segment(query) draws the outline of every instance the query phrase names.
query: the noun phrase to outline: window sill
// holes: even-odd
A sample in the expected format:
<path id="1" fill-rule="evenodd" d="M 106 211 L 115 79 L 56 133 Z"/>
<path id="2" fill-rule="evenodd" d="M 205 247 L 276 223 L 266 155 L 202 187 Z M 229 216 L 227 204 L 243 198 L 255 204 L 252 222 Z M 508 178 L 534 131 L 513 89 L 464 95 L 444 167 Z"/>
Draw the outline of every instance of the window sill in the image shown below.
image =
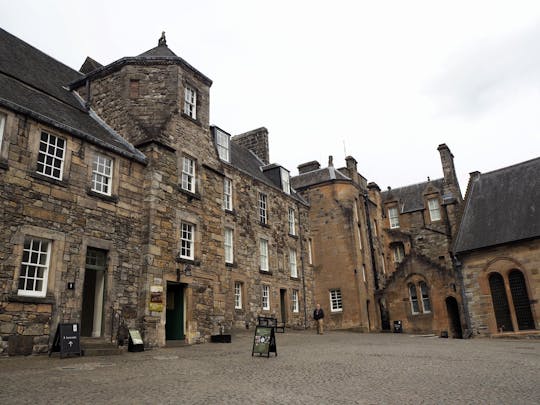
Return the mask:
<path id="1" fill-rule="evenodd" d="M 268 228 L 269 230 L 270 227 L 266 221 L 266 223 L 262 222 L 259 222 L 259 225 L 265 228 Z"/>
<path id="2" fill-rule="evenodd" d="M 178 185 L 178 190 L 182 193 L 186 195 L 188 199 L 188 202 L 190 202 L 195 199 L 197 200 L 201 200 L 201 195 L 198 193 L 194 193 L 185 189 L 182 188 L 181 185 Z"/>
<path id="3" fill-rule="evenodd" d="M 178 263 L 194 265 L 195 266 L 200 266 L 200 262 L 199 260 L 177 257 L 175 261 Z"/>
<path id="4" fill-rule="evenodd" d="M 290 276 L 290 280 L 295 281 L 300 281 L 300 279 L 301 278 L 297 277 Z"/>
<path id="5" fill-rule="evenodd" d="M 270 272 L 272 271 L 266 270 L 259 269 L 259 273 L 261 274 L 265 274 L 270 276 L 274 273 Z"/>
<path id="6" fill-rule="evenodd" d="M 232 216 L 236 216 L 237 214 L 235 210 L 224 209 L 225 214 L 232 215 Z"/>
<path id="7" fill-rule="evenodd" d="M 182 117 L 199 126 L 202 126 L 201 122 L 196 118 L 194 118 L 183 112 L 181 114 Z"/>
<path id="8" fill-rule="evenodd" d="M 225 265 L 226 267 L 231 268 L 237 268 L 238 266 L 239 265 L 235 262 L 231 263 L 230 262 L 226 262 Z"/>
<path id="9" fill-rule="evenodd" d="M 55 304 L 56 302 L 54 296 L 50 295 L 43 297 L 24 296 L 13 294 L 9 294 L 6 301 L 11 302 L 26 303 L 35 304 Z"/>
<path id="10" fill-rule="evenodd" d="M 117 203 L 119 200 L 118 196 L 114 195 L 107 195 L 99 193 L 90 189 L 87 189 L 87 195 L 101 199 L 108 202 Z"/>
<path id="11" fill-rule="evenodd" d="M 7 162 L 8 161 L 0 160 L 0 169 L 9 170 L 9 166 Z"/>
<path id="12" fill-rule="evenodd" d="M 290 237 L 297 240 L 298 238 L 299 237 L 295 234 L 293 234 L 289 233 L 289 237 Z"/>
<path id="13" fill-rule="evenodd" d="M 36 172 L 31 172 L 29 176 L 39 181 L 43 181 L 57 185 L 61 187 L 67 188 L 68 184 L 66 180 L 59 180 L 40 174 Z"/>
<path id="14" fill-rule="evenodd" d="M 331 310 L 330 313 L 332 315 L 339 315 L 343 313 L 343 309 L 339 309 L 341 310 Z"/>

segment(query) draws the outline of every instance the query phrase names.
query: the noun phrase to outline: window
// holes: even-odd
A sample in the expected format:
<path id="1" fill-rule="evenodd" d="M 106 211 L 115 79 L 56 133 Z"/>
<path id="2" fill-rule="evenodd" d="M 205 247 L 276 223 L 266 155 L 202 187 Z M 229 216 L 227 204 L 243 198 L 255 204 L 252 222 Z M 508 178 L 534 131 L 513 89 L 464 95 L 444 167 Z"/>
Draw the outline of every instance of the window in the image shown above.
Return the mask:
<path id="1" fill-rule="evenodd" d="M 62 174 L 64 161 L 65 147 L 66 140 L 47 133 L 43 131 L 41 134 L 38 157 L 37 172 L 44 175 L 58 180 L 62 180 Z"/>
<path id="2" fill-rule="evenodd" d="M 391 229 L 399 228 L 399 219 L 398 208 L 396 207 L 392 207 L 388 209 L 388 215 Z"/>
<path id="3" fill-rule="evenodd" d="M 385 265 L 385 259 L 384 255 L 381 255 L 381 262 L 383 274 L 387 273 L 386 272 Z"/>
<path id="4" fill-rule="evenodd" d="M 416 288 L 417 287 L 413 284 L 409 284 L 409 295 L 411 307 L 411 310 L 413 314 L 417 314 L 421 311 L 419 311 L 419 306 Z"/>
<path id="5" fill-rule="evenodd" d="M 296 235 L 295 215 L 295 211 L 294 208 L 289 208 L 288 218 L 289 226 L 289 234 L 292 235 Z"/>
<path id="6" fill-rule="evenodd" d="M 422 297 L 422 301 L 423 311 L 424 313 L 428 313 L 431 312 L 431 307 L 428 288 L 426 283 L 424 282 L 420 282 L 419 284 Z"/>
<path id="7" fill-rule="evenodd" d="M 338 312 L 342 311 L 343 307 L 342 306 L 342 301 L 341 290 L 339 289 L 333 289 L 331 290 L 330 291 L 330 296 L 331 312 Z"/>
<path id="8" fill-rule="evenodd" d="M 194 225 L 188 223 L 182 222 L 181 225 L 181 242 L 180 257 L 184 259 L 188 259 L 193 260 L 194 258 Z"/>
<path id="9" fill-rule="evenodd" d="M 242 283 L 240 282 L 235 282 L 234 291 L 235 309 L 242 309 Z"/>
<path id="10" fill-rule="evenodd" d="M 285 193 L 290 194 L 290 175 L 288 171 L 283 168 L 281 168 L 280 171 L 281 171 L 281 175 L 282 189 Z"/>
<path id="11" fill-rule="evenodd" d="M 308 239 L 308 258 L 308 262 L 311 266 L 313 264 L 312 251 L 312 240 L 310 239 Z"/>
<path id="12" fill-rule="evenodd" d="M 6 123 L 6 117 L 4 114 L 0 114 L 0 153 L 2 148 L 3 137 L 5 129 Z"/>
<path id="13" fill-rule="evenodd" d="M 224 179 L 223 196 L 223 208 L 226 210 L 231 211 L 233 207 L 232 200 L 232 182 L 230 179 L 226 178 Z"/>
<path id="14" fill-rule="evenodd" d="M 367 281 L 366 274 L 365 266 L 363 263 L 362 267 L 362 271 L 363 281 L 365 282 Z"/>
<path id="15" fill-rule="evenodd" d="M 289 249 L 289 259 L 290 271 L 291 277 L 296 278 L 298 277 L 297 266 L 296 254 L 296 250 L 292 249 Z"/>
<path id="16" fill-rule="evenodd" d="M 298 290 L 293 289 L 292 292 L 292 310 L 294 313 L 298 313 L 299 311 L 299 307 Z"/>
<path id="17" fill-rule="evenodd" d="M 234 262 L 233 251 L 233 229 L 229 228 L 225 228 L 225 238 L 224 242 L 225 252 L 225 262 L 228 263 L 232 263 Z"/>
<path id="18" fill-rule="evenodd" d="M 111 195 L 111 185 L 112 176 L 113 160 L 101 155 L 95 155 L 94 158 L 92 168 L 92 190 L 98 193 L 107 195 Z"/>
<path id="19" fill-rule="evenodd" d="M 45 297 L 46 293 L 50 258 L 50 242 L 38 239 L 28 239 L 24 241 L 23 257 L 21 263 L 20 273 L 18 287 L 18 295 L 25 296 Z"/>
<path id="20" fill-rule="evenodd" d="M 214 132 L 215 136 L 215 140 L 218 152 L 220 159 L 230 163 L 230 153 L 229 148 L 230 138 L 229 134 L 226 133 L 215 127 Z"/>
<path id="21" fill-rule="evenodd" d="M 262 309 L 265 310 L 270 310 L 270 287 L 267 285 L 263 285 L 262 288 Z"/>
<path id="22" fill-rule="evenodd" d="M 268 241 L 264 239 L 260 238 L 260 270 L 263 271 L 269 271 L 268 260 Z"/>
<path id="23" fill-rule="evenodd" d="M 433 198 L 428 200 L 428 206 L 429 210 L 430 218 L 432 222 L 441 220 L 440 210 L 439 205 L 438 199 L 437 198 Z"/>
<path id="24" fill-rule="evenodd" d="M 182 189 L 186 190 L 190 192 L 195 193 L 195 164 L 194 160 L 188 157 L 183 157 L 182 174 Z"/>
<path id="25" fill-rule="evenodd" d="M 184 112 L 184 113 L 190 117 L 190 118 L 195 119 L 197 118 L 196 113 L 196 107 L 197 95 L 196 91 L 192 88 L 188 86 L 185 87 Z"/>
<path id="26" fill-rule="evenodd" d="M 267 215 L 267 198 L 266 194 L 260 193 L 259 194 L 259 215 L 260 223 L 263 224 L 267 224 L 268 220 Z"/>
<path id="27" fill-rule="evenodd" d="M 404 252 L 404 247 L 402 243 L 397 243 L 395 244 L 394 244 L 392 249 L 393 251 L 394 261 L 397 265 L 403 261 L 405 253 Z"/>

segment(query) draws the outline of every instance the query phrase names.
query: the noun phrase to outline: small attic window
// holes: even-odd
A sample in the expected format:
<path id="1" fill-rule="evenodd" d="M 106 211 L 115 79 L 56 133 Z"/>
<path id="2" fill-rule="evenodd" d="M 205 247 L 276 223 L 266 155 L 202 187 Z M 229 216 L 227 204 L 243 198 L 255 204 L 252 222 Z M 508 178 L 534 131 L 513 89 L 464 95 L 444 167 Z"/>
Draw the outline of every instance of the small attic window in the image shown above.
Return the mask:
<path id="1" fill-rule="evenodd" d="M 137 79 L 130 79 L 129 86 L 129 97 L 132 99 L 138 98 L 140 95 L 139 87 L 140 83 L 141 82 Z"/>
<path id="2" fill-rule="evenodd" d="M 290 194 L 290 176 L 289 172 L 285 169 L 284 168 L 280 168 L 281 174 L 281 181 L 282 189 L 285 193 Z"/>
<path id="3" fill-rule="evenodd" d="M 223 131 L 218 128 L 214 128 L 215 141 L 220 159 L 227 162 L 230 162 L 230 135 Z"/>

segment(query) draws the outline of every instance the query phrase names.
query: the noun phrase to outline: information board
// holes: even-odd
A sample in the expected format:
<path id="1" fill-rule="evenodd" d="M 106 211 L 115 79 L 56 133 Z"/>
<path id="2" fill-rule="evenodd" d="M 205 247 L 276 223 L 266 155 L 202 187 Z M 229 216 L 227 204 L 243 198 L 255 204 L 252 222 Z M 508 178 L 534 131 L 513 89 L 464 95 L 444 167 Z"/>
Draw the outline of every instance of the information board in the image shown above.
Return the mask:
<path id="1" fill-rule="evenodd" d="M 53 343 L 49 351 L 49 357 L 52 352 L 60 352 L 60 356 L 62 357 L 73 354 L 81 355 L 80 338 L 80 328 L 78 323 L 62 323 L 58 324 Z"/>
<path id="2" fill-rule="evenodd" d="M 260 356 L 265 355 L 269 358 L 272 351 L 277 357 L 277 349 L 274 328 L 265 326 L 257 326 L 256 325 L 252 351 L 252 356 L 257 352 Z"/>
<path id="3" fill-rule="evenodd" d="M 139 331 L 135 329 L 129 329 L 129 336 L 128 351 L 133 352 L 137 352 L 144 351 L 144 343 Z"/>

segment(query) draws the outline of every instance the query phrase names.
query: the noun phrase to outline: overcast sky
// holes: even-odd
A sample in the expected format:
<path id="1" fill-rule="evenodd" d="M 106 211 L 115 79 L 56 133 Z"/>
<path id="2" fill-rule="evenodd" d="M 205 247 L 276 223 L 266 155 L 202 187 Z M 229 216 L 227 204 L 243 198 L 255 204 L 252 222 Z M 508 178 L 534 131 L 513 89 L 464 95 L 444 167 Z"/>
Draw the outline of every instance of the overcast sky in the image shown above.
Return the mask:
<path id="1" fill-rule="evenodd" d="M 211 91 L 211 123 L 235 135 L 264 125 L 270 131 L 270 161 L 286 166 L 295 176 L 299 164 L 316 159 L 325 167 L 329 155 L 333 155 L 335 167 L 345 166 L 344 157 L 350 154 L 357 159 L 359 172 L 382 188 L 403 186 L 442 176 L 437 146 L 445 142 L 452 150 L 463 194 L 471 171 L 486 172 L 540 156 L 540 1 L 353 1 L 283 0 L 110 1 L 56 1 L 1 0 L 0 26 L 67 65 L 78 70 L 88 55 L 105 65 L 125 56 L 134 56 L 156 46 L 161 33 L 165 31 L 169 48 L 213 80 Z"/>

